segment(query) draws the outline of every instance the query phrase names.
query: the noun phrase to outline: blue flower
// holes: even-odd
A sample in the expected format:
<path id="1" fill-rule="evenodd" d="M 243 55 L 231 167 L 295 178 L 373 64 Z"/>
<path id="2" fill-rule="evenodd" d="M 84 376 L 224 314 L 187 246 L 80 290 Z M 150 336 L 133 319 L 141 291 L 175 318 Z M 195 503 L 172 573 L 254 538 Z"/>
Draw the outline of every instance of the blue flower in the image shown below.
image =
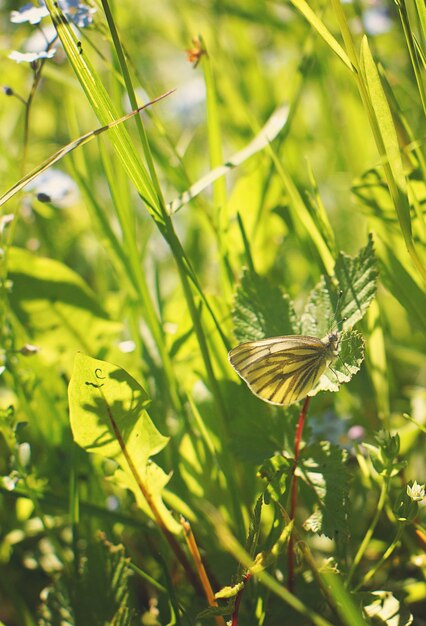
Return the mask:
<path id="1" fill-rule="evenodd" d="M 31 63 L 38 60 L 43 59 L 49 59 L 53 57 L 56 53 L 56 49 L 52 48 L 52 49 L 46 51 L 34 52 L 30 52 L 22 53 L 18 51 L 12 51 L 8 56 L 8 58 L 17 62 L 18 63 L 26 62 Z"/>
<path id="2" fill-rule="evenodd" d="M 34 52 L 43 51 L 51 47 L 57 38 L 57 33 L 53 24 L 47 23 L 39 26 L 36 30 L 35 28 L 33 32 L 25 41 L 23 45 L 23 51 Z"/>
<path id="3" fill-rule="evenodd" d="M 392 27 L 392 20 L 386 7 L 372 7 L 364 11 L 363 16 L 365 31 L 371 35 L 379 35 L 390 31 Z"/>
<path id="4" fill-rule="evenodd" d="M 48 9 L 44 6 L 38 7 L 30 3 L 29 2 L 16 11 L 11 11 L 11 22 L 16 23 L 23 23 L 28 22 L 34 25 L 38 24 L 43 18 L 49 15 Z"/>
<path id="5" fill-rule="evenodd" d="M 365 436 L 365 429 L 359 425 L 354 425 L 349 427 L 347 419 L 338 418 L 333 412 L 327 411 L 319 418 L 310 422 L 311 427 L 314 440 L 319 440 L 324 439 L 329 441 L 333 444 L 344 448 L 350 451 L 353 449 L 353 444 L 361 442 Z"/>
<path id="6" fill-rule="evenodd" d="M 73 179 L 67 174 L 59 170 L 53 168 L 45 171 L 39 175 L 25 187 L 25 191 L 31 191 L 35 193 L 39 201 L 44 202 L 49 202 L 60 208 L 65 208 L 70 206 L 78 200 L 79 195 L 77 186 Z"/>
<path id="7" fill-rule="evenodd" d="M 59 5 L 62 10 L 69 19 L 73 21 L 79 28 L 83 28 L 89 26 L 93 21 L 93 15 L 96 11 L 96 8 L 92 8 L 82 3 L 77 0 L 59 0 Z"/>
<path id="8" fill-rule="evenodd" d="M 66 16 L 80 28 L 88 27 L 93 21 L 93 15 L 98 9 L 89 7 L 83 3 L 76 0 L 59 0 L 59 6 Z M 36 6 L 31 3 L 27 3 L 17 11 L 11 11 L 11 21 L 14 23 L 21 23 L 28 22 L 34 25 L 39 23 L 45 17 L 49 15 L 49 11 L 44 5 L 40 6 Z"/>

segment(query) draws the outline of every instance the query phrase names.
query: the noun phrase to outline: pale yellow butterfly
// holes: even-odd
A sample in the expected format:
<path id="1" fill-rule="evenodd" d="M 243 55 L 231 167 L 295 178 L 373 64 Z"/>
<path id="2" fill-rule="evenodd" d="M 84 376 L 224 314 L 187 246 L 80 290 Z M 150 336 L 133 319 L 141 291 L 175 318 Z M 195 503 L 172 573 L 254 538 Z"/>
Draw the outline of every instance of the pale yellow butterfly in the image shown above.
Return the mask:
<path id="1" fill-rule="evenodd" d="M 230 351 L 228 357 L 233 368 L 246 383 L 254 394 L 269 403 L 279 405 L 288 405 L 304 398 L 315 386 L 326 369 L 338 354 L 338 348 L 339 336 L 337 332 L 333 332 L 321 339 L 305 335 L 295 335 L 272 337 L 261 340 L 242 343 Z"/>

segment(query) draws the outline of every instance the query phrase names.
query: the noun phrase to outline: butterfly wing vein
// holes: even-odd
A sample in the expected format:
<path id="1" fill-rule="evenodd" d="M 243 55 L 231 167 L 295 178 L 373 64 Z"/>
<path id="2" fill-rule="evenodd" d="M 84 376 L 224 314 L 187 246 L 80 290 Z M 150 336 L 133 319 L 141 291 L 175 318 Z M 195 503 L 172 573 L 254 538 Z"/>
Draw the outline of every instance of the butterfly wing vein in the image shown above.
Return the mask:
<path id="1" fill-rule="evenodd" d="M 305 336 L 289 336 L 268 339 L 242 344 L 231 350 L 229 357 L 230 363 L 257 396 L 272 404 L 285 405 L 298 401 L 310 392 L 326 368 L 330 359 L 330 348 L 324 341 L 317 338 Z"/>

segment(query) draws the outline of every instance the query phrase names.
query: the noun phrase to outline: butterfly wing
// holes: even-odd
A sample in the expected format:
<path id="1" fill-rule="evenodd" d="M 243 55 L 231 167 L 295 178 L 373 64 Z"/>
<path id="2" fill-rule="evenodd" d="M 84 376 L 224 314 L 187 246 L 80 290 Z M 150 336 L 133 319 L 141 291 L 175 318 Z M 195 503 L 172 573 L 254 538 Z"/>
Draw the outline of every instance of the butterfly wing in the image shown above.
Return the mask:
<path id="1" fill-rule="evenodd" d="M 229 361 L 239 376 L 243 378 L 255 395 L 272 404 L 287 405 L 297 401 L 306 396 L 312 389 L 326 368 L 329 360 L 329 348 L 324 341 L 314 337 L 290 335 L 290 336 L 274 337 L 257 341 L 244 343 L 231 350 L 229 354 Z"/>

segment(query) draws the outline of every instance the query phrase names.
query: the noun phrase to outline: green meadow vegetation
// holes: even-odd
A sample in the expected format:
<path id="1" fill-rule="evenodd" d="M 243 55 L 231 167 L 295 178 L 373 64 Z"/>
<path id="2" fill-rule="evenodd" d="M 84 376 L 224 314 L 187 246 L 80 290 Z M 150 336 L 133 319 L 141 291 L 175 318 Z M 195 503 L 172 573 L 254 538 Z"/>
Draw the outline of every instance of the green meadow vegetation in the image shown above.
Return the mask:
<path id="1" fill-rule="evenodd" d="M 0 624 L 7 626 L 233 626 L 426 624 L 425 433 L 426 221 L 426 12 L 424 0 L 307 0 L 160 0 L 154 4 L 132 0 L 48 0 L 37 6 L 3 0 L 0 5 L 3 92 L 0 98 L 1 215 L 0 220 Z M 272 404 L 253 393 L 229 363 L 228 352 L 240 344 L 278 336 L 301 366 L 294 375 L 285 348 L 275 370 L 262 352 L 261 363 L 272 386 L 285 375 L 310 394 L 291 404 Z M 338 353 L 330 364 L 321 361 L 321 349 L 338 334 Z"/>

